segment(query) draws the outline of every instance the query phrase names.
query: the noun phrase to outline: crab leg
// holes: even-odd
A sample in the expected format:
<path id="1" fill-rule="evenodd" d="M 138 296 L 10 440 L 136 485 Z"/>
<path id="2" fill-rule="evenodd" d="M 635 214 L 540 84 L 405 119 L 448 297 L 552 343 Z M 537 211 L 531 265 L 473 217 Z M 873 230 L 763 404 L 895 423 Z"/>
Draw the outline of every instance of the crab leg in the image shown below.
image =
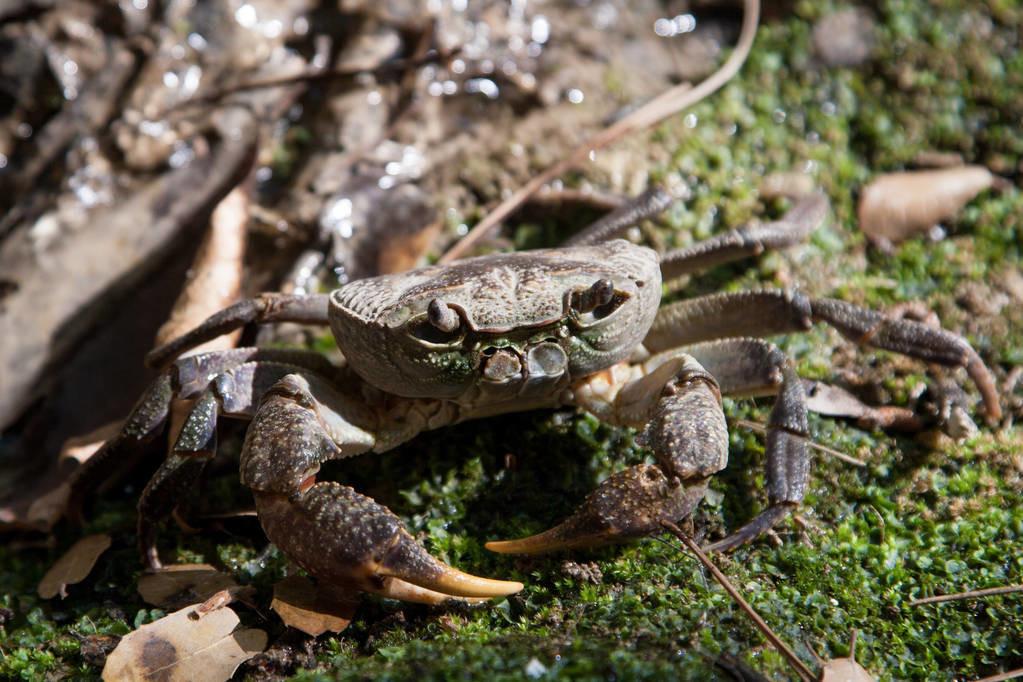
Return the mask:
<path id="1" fill-rule="evenodd" d="M 801 199 L 778 221 L 744 226 L 700 242 L 688 247 L 663 254 L 661 258 L 662 277 L 666 281 L 708 269 L 717 265 L 758 255 L 768 249 L 784 248 L 806 241 L 812 232 L 818 228 L 827 214 L 828 202 L 823 194 L 812 194 Z"/>
<path id="2" fill-rule="evenodd" d="M 528 554 L 602 545 L 660 532 L 664 521 L 675 522 L 690 514 L 705 494 L 709 477 L 724 467 L 727 461 L 728 438 L 717 382 L 697 361 L 682 352 L 650 359 L 639 371 L 640 376 L 621 385 L 604 377 L 593 378 L 577 390 L 577 402 L 588 409 L 603 413 L 619 423 L 646 426 L 644 436 L 653 449 L 657 459 L 657 465 L 644 464 L 633 466 L 611 476 L 589 495 L 577 511 L 561 524 L 543 533 L 522 539 L 487 543 L 486 547 L 494 552 Z"/>
<path id="3" fill-rule="evenodd" d="M 92 494 L 107 482 L 115 478 L 120 470 L 130 468 L 150 443 L 165 431 L 170 403 L 175 397 L 191 398 L 200 394 L 214 376 L 250 361 L 267 360 L 285 362 L 329 374 L 336 370 L 318 353 L 292 350 L 262 349 L 250 347 L 203 353 L 178 360 L 155 380 L 139 399 L 116 436 L 108 441 L 74 476 L 68 514 L 80 517 L 82 504 L 86 495 Z"/>
<path id="4" fill-rule="evenodd" d="M 183 335 L 151 351 L 146 358 L 146 365 L 152 367 L 161 367 L 189 349 L 250 323 L 289 322 L 326 325 L 328 321 L 328 295 L 322 294 L 297 296 L 286 294 L 267 293 L 254 298 L 240 301 L 211 316 L 198 327 Z"/>
<path id="5" fill-rule="evenodd" d="M 146 564 L 152 569 L 160 566 L 156 545 L 156 532 L 158 523 L 168 517 L 180 499 L 199 479 L 207 463 L 217 454 L 217 425 L 220 415 L 251 420 L 259 398 L 284 376 L 306 369 L 294 364 L 267 360 L 259 360 L 244 363 L 217 374 L 199 395 L 185 419 L 182 428 L 172 449 L 143 490 L 138 503 L 138 539 L 140 551 Z M 316 354 L 302 354 L 276 351 L 282 358 L 301 360 L 316 358 L 328 368 L 335 369 Z M 325 379 L 311 379 L 323 384 Z M 176 364 L 186 365 L 184 359 Z"/>
<path id="6" fill-rule="evenodd" d="M 723 394 L 734 396 L 777 395 L 768 422 L 766 451 L 767 459 L 767 488 L 770 506 L 750 522 L 728 537 L 709 546 L 708 550 L 727 551 L 753 540 L 774 526 L 803 501 L 809 483 L 810 459 L 807 451 L 808 427 L 806 400 L 803 385 L 790 360 L 774 345 L 761 339 L 739 338 L 708 342 L 686 347 L 685 351 L 698 360 L 719 382 Z"/>
<path id="7" fill-rule="evenodd" d="M 647 219 L 662 213 L 673 202 L 673 197 L 661 187 L 653 187 L 627 202 L 585 228 L 565 241 L 563 246 L 575 246 L 592 245 L 622 236 L 628 229 Z"/>
<path id="8" fill-rule="evenodd" d="M 511 594 L 522 589 L 522 583 L 491 580 L 470 575 L 439 562 L 414 540 L 397 517 L 385 507 L 337 482 L 316 482 L 315 477 L 322 462 L 349 456 L 377 446 L 372 432 L 345 419 L 335 408 L 339 396 L 327 386 L 317 386 L 302 375 L 290 374 L 275 384 L 262 400 L 248 432 L 242 454 L 241 479 L 253 491 L 261 524 L 270 540 L 317 579 L 327 583 L 402 598 L 428 602 L 451 597 L 486 598 Z"/>
<path id="9" fill-rule="evenodd" d="M 647 350 L 654 352 L 710 339 L 747 336 L 766 336 L 809 329 L 813 322 L 826 322 L 847 338 L 859 344 L 892 351 L 944 366 L 964 367 L 981 394 L 988 420 L 996 423 L 1002 416 L 993 376 L 967 341 L 957 334 L 913 320 L 887 315 L 834 299 L 812 299 L 796 290 L 786 289 L 717 294 L 678 302 L 661 309 L 643 343 Z"/>

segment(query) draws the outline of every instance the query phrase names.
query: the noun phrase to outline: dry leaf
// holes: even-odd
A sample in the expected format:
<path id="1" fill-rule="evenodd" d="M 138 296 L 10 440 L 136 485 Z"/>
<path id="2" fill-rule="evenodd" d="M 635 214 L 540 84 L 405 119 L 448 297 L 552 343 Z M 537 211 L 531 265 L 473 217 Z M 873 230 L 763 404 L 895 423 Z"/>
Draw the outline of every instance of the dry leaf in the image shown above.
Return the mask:
<path id="1" fill-rule="evenodd" d="M 800 198 L 812 194 L 816 189 L 814 178 L 806 173 L 791 171 L 793 172 L 777 172 L 769 174 L 762 179 L 758 188 L 761 198 L 770 199 L 782 197 L 787 198 Z"/>
<path id="2" fill-rule="evenodd" d="M 356 601 L 342 601 L 330 598 L 318 590 L 310 579 L 300 576 L 290 576 L 277 583 L 274 587 L 274 596 L 270 607 L 278 613 L 285 624 L 307 634 L 315 637 L 327 632 L 341 632 L 348 626 L 355 613 Z"/>
<path id="3" fill-rule="evenodd" d="M 195 610 L 198 605 L 192 605 L 142 627 L 125 636 L 107 659 L 101 678 L 107 682 L 133 680 L 159 680 L 163 682 L 222 682 L 230 678 L 239 665 L 264 649 L 267 641 L 266 632 L 256 629 L 235 629 L 239 622 L 237 614 L 226 606 L 196 617 Z"/>
<path id="4" fill-rule="evenodd" d="M 21 488 L 12 496 L 0 504 L 0 529 L 25 530 L 48 532 L 65 513 L 71 491 L 71 482 L 79 468 L 96 453 L 106 440 L 116 435 L 120 428 L 120 421 L 103 426 L 88 434 L 68 439 L 62 448 L 56 463 L 29 485 Z"/>
<path id="5" fill-rule="evenodd" d="M 47 572 L 39 583 L 37 590 L 38 595 L 45 600 L 55 597 L 59 593 L 62 599 L 67 596 L 66 587 L 82 581 L 90 573 L 99 557 L 111 544 L 111 537 L 106 534 L 98 534 L 84 537 L 76 542 Z"/>
<path id="6" fill-rule="evenodd" d="M 200 325 L 205 319 L 238 300 L 241 294 L 241 283 L 251 201 L 247 191 L 241 187 L 236 187 L 221 200 L 212 213 L 208 229 L 196 253 L 186 281 L 175 303 L 168 319 L 157 332 L 154 345 L 160 346 Z M 168 445 L 173 446 L 195 401 L 176 399 L 171 404 L 170 427 L 168 431 Z M 236 346 L 242 330 L 237 330 L 217 337 L 188 350 L 185 354 L 192 355 L 202 352 L 231 349 Z"/>
<path id="7" fill-rule="evenodd" d="M 238 300 L 241 293 L 241 282 L 251 199 L 243 188 L 237 186 L 221 200 L 212 213 L 209 227 L 198 250 L 181 293 L 175 303 L 169 318 L 157 333 L 155 346 L 162 345 L 191 330 L 211 315 Z M 190 354 L 211 350 L 221 350 L 233 348 L 241 330 L 224 335 L 190 350 Z"/>
<path id="8" fill-rule="evenodd" d="M 953 217 L 976 195 L 994 184 L 996 178 L 986 167 L 973 165 L 935 170 L 893 173 L 879 176 L 865 187 L 860 198 L 858 211 L 860 228 L 876 245 L 886 247 L 926 231 L 939 222 Z"/>
<path id="9" fill-rule="evenodd" d="M 823 666 L 820 678 L 820 682 L 874 682 L 874 679 L 868 671 L 860 665 L 852 658 L 839 658 L 827 661 Z"/>
<path id="10" fill-rule="evenodd" d="M 137 590 L 145 602 L 165 608 L 179 608 L 185 605 L 203 601 L 219 591 L 237 587 L 237 583 L 232 576 L 221 572 L 207 564 L 178 564 L 164 567 L 140 576 Z"/>
<path id="11" fill-rule="evenodd" d="M 807 409 L 822 415 L 839 417 L 854 418 L 861 427 L 892 429 L 900 431 L 915 432 L 923 429 L 923 423 L 913 411 L 906 408 L 891 406 L 874 407 L 866 404 L 844 389 L 826 383 L 810 380 L 804 380 Z"/>

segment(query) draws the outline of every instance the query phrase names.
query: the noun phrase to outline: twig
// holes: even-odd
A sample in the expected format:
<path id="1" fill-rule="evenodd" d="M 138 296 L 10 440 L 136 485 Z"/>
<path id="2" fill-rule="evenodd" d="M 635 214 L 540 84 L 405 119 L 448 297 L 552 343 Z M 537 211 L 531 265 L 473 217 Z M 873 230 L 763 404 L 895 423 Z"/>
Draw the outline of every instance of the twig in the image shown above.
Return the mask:
<path id="1" fill-rule="evenodd" d="M 430 50 L 424 54 L 415 57 L 388 61 L 373 69 L 359 68 L 346 68 L 310 71 L 284 76 L 278 76 L 248 81 L 222 87 L 218 90 L 176 103 L 150 118 L 162 118 L 171 113 L 181 109 L 214 103 L 230 95 L 253 90 L 279 87 L 303 83 L 309 83 L 347 78 L 369 73 L 380 74 L 390 72 L 404 72 L 408 69 L 434 62 L 446 61 L 457 55 L 462 48 L 458 47 L 452 50 Z"/>
<path id="2" fill-rule="evenodd" d="M 736 74 L 748 55 L 756 33 L 760 6 L 759 0 L 744 0 L 744 16 L 738 43 L 726 62 L 714 73 L 695 87 L 683 84 L 671 88 L 587 140 L 572 151 L 569 156 L 540 173 L 502 202 L 439 259 L 439 263 L 448 263 L 461 257 L 474 245 L 514 211 L 530 196 L 544 185 L 587 160 L 592 152 L 606 147 L 629 133 L 651 126 L 702 100 L 720 88 Z"/>
<path id="3" fill-rule="evenodd" d="M 812 448 L 847 463 L 860 467 L 866 467 L 867 463 L 861 460 L 824 445 L 808 440 L 808 445 Z M 753 421 L 742 419 L 735 420 L 736 425 L 763 433 L 767 431 L 767 427 L 762 424 Z"/>
<path id="4" fill-rule="evenodd" d="M 946 595 L 938 595 L 914 600 L 909 603 L 910 606 L 915 606 L 927 604 L 948 602 L 1015 593 L 1023 592 L 1023 585 L 1011 585 L 963 592 Z"/>
<path id="5" fill-rule="evenodd" d="M 808 682 L 818 679 L 798 657 L 793 650 L 778 637 L 766 622 L 739 593 L 724 574 L 707 556 L 695 541 L 683 533 L 677 525 L 668 521 L 662 521 L 662 526 L 678 538 L 699 560 L 732 598 L 747 614 L 762 633 L 777 650 L 786 658 L 802 679 Z"/>
<path id="6" fill-rule="evenodd" d="M 982 678 L 974 681 L 975 682 L 1000 682 L 1017 678 L 1023 677 L 1023 668 L 1019 668 L 1014 670 L 992 676 Z"/>

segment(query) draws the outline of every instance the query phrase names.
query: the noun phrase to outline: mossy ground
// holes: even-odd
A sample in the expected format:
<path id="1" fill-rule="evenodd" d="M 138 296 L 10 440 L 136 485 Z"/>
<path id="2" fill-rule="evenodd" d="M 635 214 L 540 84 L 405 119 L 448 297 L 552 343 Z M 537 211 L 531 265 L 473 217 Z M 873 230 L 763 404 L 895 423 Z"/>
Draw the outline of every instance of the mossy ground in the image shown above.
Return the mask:
<path id="1" fill-rule="evenodd" d="M 1023 197 L 1017 187 L 977 198 L 948 226 L 949 238 L 936 244 L 918 238 L 885 255 L 866 247 L 855 223 L 855 193 L 873 174 L 903 168 L 922 150 L 956 151 L 1017 181 L 1023 156 L 1023 64 L 1018 35 L 1023 9 L 1008 1 L 915 3 L 892 0 L 879 3 L 876 57 L 856 69 L 824 68 L 809 55 L 812 20 L 845 5 L 797 2 L 790 17 L 767 21 L 739 78 L 695 109 L 695 129 L 678 116 L 649 135 L 649 143 L 671 153 L 651 168 L 653 177 L 681 174 L 693 183 L 693 199 L 668 217 L 664 238 L 675 243 L 701 238 L 757 214 L 777 214 L 783 206 L 759 203 L 754 187 L 765 172 L 807 168 L 832 199 L 834 220 L 804 248 L 719 271 L 690 283 L 682 294 L 798 283 L 812 294 L 829 293 L 874 307 L 921 299 L 972 341 L 1001 377 L 1023 361 L 1023 317 L 1018 299 L 987 315 L 963 306 L 970 291 L 989 301 L 1001 274 L 1021 269 Z M 609 472 L 649 457 L 629 432 L 608 428 L 587 415 L 561 412 L 517 415 L 428 434 L 393 454 L 339 464 L 332 470 L 399 512 L 435 553 L 467 571 L 525 581 L 525 591 L 494 606 L 437 610 L 370 599 L 346 633 L 320 638 L 311 650 L 319 667 L 294 673 L 300 678 L 521 679 L 528 671 L 539 678 L 713 678 L 713 658 L 728 651 L 774 679 L 791 676 L 784 663 L 691 557 L 673 544 L 654 541 L 570 556 L 517 560 L 484 552 L 482 540 L 532 533 L 560 519 Z M 1014 427 L 956 444 L 863 431 L 848 423 L 812 417 L 815 440 L 870 461 L 864 470 L 818 457 L 804 510 L 807 530 L 788 522 L 779 530 L 780 544 L 762 541 L 717 561 L 771 625 L 809 661 L 808 646 L 826 657 L 845 655 L 850 631 L 859 631 L 858 659 L 881 679 L 970 679 L 1023 665 L 1023 599 L 1019 595 L 933 606 L 909 606 L 910 599 L 933 594 L 1023 582 L 1023 431 Z M 87 582 L 71 588 L 67 601 L 44 602 L 35 596 L 35 583 L 78 532 L 62 528 L 52 549 L 0 548 L 0 678 L 95 677 L 104 642 L 162 614 L 145 606 L 134 591 L 138 571 L 132 529 L 137 481 L 101 503 L 86 531 L 111 531 L 116 541 Z M 883 353 L 855 352 L 833 332 L 820 329 L 781 342 L 807 376 L 833 379 L 841 369 L 879 377 L 879 398 L 900 405 L 927 376 L 922 366 Z M 245 520 L 195 536 L 167 532 L 164 556 L 217 563 L 258 588 L 264 603 L 287 562 L 264 549 Z M 716 534 L 738 525 L 764 506 L 762 437 L 736 427 L 731 436 L 730 465 L 693 521 L 696 531 Z M 244 504 L 229 466 L 207 483 L 203 505 L 219 509 Z M 244 675 L 291 668 L 286 651 L 304 649 L 293 633 L 281 639 L 277 658 L 243 670 Z M 728 403 L 728 417 L 765 420 L 767 404 Z M 525 227 L 518 240 L 553 240 L 550 225 Z M 243 617 L 281 637 L 281 625 L 248 612 Z"/>

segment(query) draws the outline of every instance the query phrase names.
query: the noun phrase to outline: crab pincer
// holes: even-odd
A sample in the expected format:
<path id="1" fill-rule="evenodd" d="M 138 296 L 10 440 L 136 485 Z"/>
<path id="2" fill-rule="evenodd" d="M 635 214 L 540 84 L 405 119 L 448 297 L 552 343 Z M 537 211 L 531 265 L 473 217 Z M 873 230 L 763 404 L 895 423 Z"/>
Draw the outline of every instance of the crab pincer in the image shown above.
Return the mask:
<path id="1" fill-rule="evenodd" d="M 313 576 L 329 585 L 364 591 L 408 601 L 439 603 L 451 598 L 489 598 L 510 595 L 522 589 L 522 583 L 487 579 L 464 573 L 434 558 L 410 535 L 398 517 L 382 505 L 338 482 L 315 481 L 321 462 L 350 455 L 335 439 L 359 449 L 358 426 L 340 421 L 327 402 L 323 387 L 314 387 L 305 376 L 291 375 L 284 377 L 264 397 L 242 448 L 241 481 L 253 490 L 260 521 L 269 539 Z M 319 400 L 313 392 L 319 388 Z"/>
<path id="2" fill-rule="evenodd" d="M 676 522 L 690 515 L 706 494 L 709 477 L 726 466 L 728 438 L 717 382 L 690 357 L 682 355 L 658 365 L 645 375 L 626 384 L 616 396 L 615 407 L 620 421 L 646 421 L 643 438 L 652 448 L 658 463 L 635 465 L 612 475 L 590 494 L 575 513 L 556 527 L 536 535 L 518 540 L 489 542 L 485 546 L 494 552 L 530 554 L 603 545 L 646 536 L 659 532 L 664 522 Z"/>

